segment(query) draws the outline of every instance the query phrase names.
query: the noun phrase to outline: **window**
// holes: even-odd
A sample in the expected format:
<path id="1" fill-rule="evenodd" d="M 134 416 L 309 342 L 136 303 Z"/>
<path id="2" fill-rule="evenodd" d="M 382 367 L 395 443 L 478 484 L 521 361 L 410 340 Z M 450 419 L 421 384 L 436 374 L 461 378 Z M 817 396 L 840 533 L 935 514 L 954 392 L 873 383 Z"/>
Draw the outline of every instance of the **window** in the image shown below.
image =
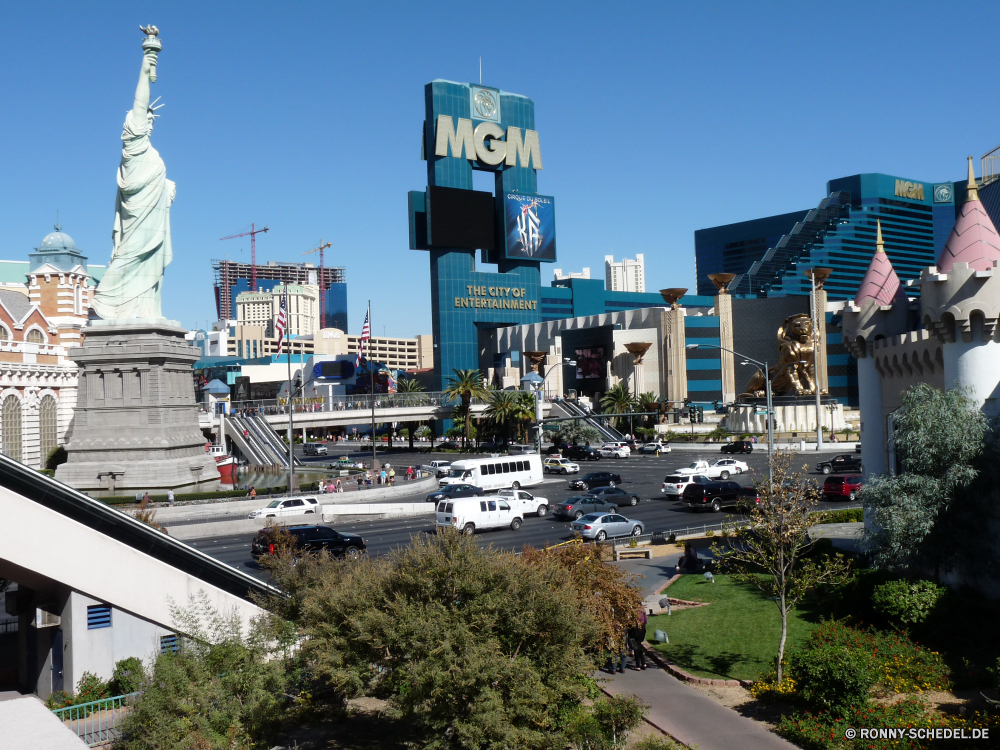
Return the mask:
<path id="1" fill-rule="evenodd" d="M 0 326 L 0 343 L 7 343 L 10 339 L 10 335 L 8 331 L 4 326 Z"/>
<path id="2" fill-rule="evenodd" d="M 41 331 L 36 328 L 33 328 L 28 331 L 26 338 L 27 343 L 38 344 L 45 344 L 45 339 Z"/>
<path id="3" fill-rule="evenodd" d="M 87 626 L 88 630 L 94 629 L 107 628 L 112 627 L 112 618 L 110 605 L 100 604 L 102 605 L 93 605 L 87 607 Z"/>
<path id="4" fill-rule="evenodd" d="M 47 459 L 50 452 L 57 447 L 57 404 L 55 398 L 51 395 L 46 395 L 40 400 L 39 411 L 40 439 L 40 455 L 43 462 Z"/>
<path id="5" fill-rule="evenodd" d="M 480 506 L 481 512 L 486 512 L 487 508 L 487 505 L 485 501 L 480 501 Z"/>
<path id="6" fill-rule="evenodd" d="M 171 634 L 160 637 L 160 654 L 173 653 L 180 653 L 180 640 L 176 634 Z"/>
<path id="7" fill-rule="evenodd" d="M 497 508 L 496 501 L 488 501 L 488 509 L 491 511 L 496 511 Z"/>
<path id="8" fill-rule="evenodd" d="M 18 397 L 12 394 L 5 398 L 2 404 L 2 439 L 3 453 L 15 460 L 20 461 L 22 456 L 21 447 L 21 403 Z"/>
<path id="9" fill-rule="evenodd" d="M 510 464 L 508 463 L 503 463 L 502 465 L 502 469 L 503 473 L 509 473 L 510 471 Z"/>

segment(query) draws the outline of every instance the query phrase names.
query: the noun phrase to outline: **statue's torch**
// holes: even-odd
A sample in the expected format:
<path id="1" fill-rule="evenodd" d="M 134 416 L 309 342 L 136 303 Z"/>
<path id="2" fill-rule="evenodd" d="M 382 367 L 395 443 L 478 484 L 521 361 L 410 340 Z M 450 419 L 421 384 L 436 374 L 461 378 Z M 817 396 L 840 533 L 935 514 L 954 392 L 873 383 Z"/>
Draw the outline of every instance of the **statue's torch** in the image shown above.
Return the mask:
<path id="1" fill-rule="evenodd" d="M 145 27 L 140 26 L 140 30 L 147 34 L 142 44 L 143 50 L 147 52 L 153 51 L 153 61 L 150 68 L 149 78 L 150 82 L 156 82 L 156 57 L 162 48 L 162 44 L 158 38 L 158 28 L 150 24 Z"/>

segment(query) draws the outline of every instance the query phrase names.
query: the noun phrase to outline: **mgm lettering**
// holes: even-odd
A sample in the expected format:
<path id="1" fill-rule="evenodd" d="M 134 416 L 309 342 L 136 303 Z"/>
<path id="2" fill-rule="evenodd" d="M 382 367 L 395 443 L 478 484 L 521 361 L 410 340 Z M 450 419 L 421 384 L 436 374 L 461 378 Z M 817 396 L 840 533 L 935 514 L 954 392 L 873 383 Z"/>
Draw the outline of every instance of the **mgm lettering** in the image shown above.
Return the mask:
<path id="1" fill-rule="evenodd" d="M 510 126 L 506 130 L 506 141 L 498 140 L 505 135 L 499 126 L 490 122 L 480 122 L 473 131 L 471 119 L 459 118 L 457 130 L 452 116 L 439 114 L 437 120 L 435 156 L 448 157 L 461 158 L 464 150 L 465 159 L 472 161 L 477 159 L 484 164 L 491 166 L 497 165 L 531 167 L 537 170 L 543 169 L 538 131 L 526 129 L 522 138 L 521 128 Z"/>
<path id="2" fill-rule="evenodd" d="M 527 290 L 523 288 L 485 286 L 479 285 L 467 285 L 467 291 L 468 297 L 455 297 L 455 308 L 479 308 L 525 310 L 537 310 L 537 301 L 524 299 Z"/>
<path id="3" fill-rule="evenodd" d="M 922 183 L 916 182 L 911 182 L 897 179 L 895 182 L 895 196 L 919 200 L 924 200 L 924 187 Z"/>

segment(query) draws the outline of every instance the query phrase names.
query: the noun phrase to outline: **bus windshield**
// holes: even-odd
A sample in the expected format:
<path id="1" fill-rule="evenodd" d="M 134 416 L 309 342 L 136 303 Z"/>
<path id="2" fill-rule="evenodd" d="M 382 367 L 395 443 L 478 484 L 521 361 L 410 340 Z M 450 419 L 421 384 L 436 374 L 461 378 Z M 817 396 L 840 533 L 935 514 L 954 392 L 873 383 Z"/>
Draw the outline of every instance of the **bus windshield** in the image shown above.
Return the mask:
<path id="1" fill-rule="evenodd" d="M 465 479 L 471 477 L 471 471 L 467 470 L 453 468 L 450 470 L 449 475 L 450 478 L 454 478 Z"/>

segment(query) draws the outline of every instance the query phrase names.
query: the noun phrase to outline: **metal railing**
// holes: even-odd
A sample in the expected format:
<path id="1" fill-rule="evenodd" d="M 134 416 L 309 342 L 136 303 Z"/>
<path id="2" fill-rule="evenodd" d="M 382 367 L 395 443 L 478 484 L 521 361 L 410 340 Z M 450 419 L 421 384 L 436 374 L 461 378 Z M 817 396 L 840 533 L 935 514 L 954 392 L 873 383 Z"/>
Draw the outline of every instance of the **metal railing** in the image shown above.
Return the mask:
<path id="1" fill-rule="evenodd" d="M 0 634 L 12 633 L 18 631 L 18 620 L 10 620 L 0 621 Z"/>
<path id="2" fill-rule="evenodd" d="M 372 406 L 372 396 L 368 394 L 343 395 L 304 397 L 292 399 L 292 408 L 295 413 L 306 413 L 353 410 L 370 410 Z M 415 393 L 375 393 L 374 398 L 376 409 L 430 406 L 456 406 L 460 401 L 445 396 L 443 392 L 417 392 Z M 231 413 L 238 415 L 245 410 L 257 415 L 269 416 L 288 413 L 289 406 L 286 397 L 276 399 L 232 402 Z M 473 405 L 481 405 L 485 403 L 482 399 L 476 398 L 472 400 Z"/>
<path id="3" fill-rule="evenodd" d="M 117 726 L 127 711 L 130 703 L 140 693 L 132 693 L 52 710 L 57 718 L 73 731 L 90 747 L 109 743 L 118 738 L 119 734 Z"/>

